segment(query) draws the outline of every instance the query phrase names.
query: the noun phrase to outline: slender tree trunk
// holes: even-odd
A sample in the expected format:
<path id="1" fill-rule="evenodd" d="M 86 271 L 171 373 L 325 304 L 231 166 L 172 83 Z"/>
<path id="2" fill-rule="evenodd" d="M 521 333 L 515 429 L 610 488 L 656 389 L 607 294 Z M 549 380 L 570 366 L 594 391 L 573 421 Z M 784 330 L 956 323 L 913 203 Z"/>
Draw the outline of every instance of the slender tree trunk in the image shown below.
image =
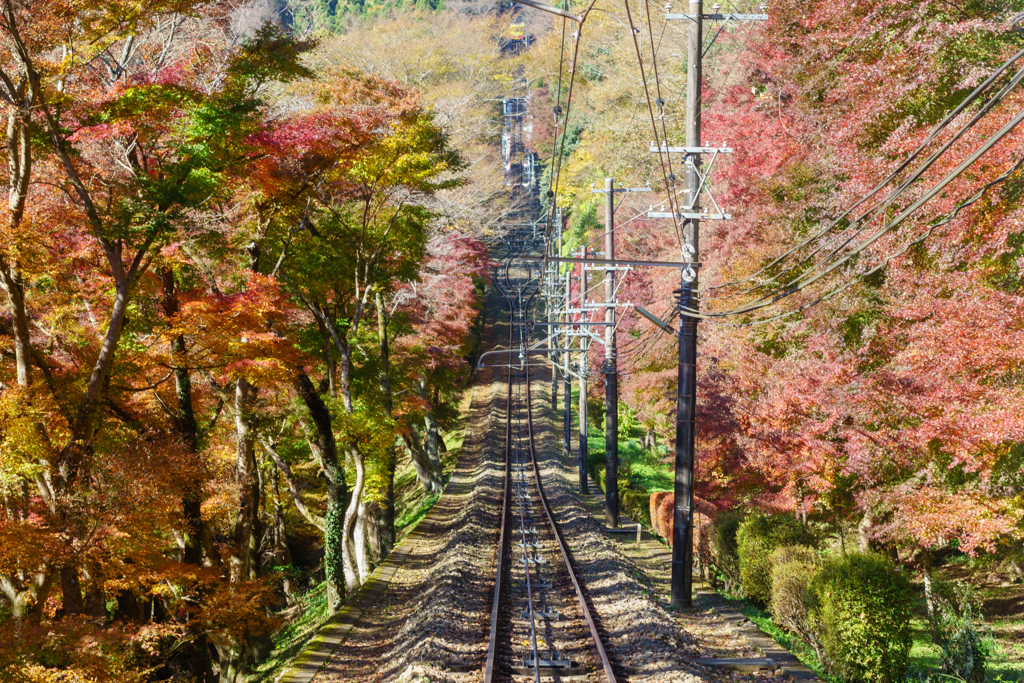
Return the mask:
<path id="1" fill-rule="evenodd" d="M 357 510 L 357 515 L 352 539 L 360 584 L 365 583 L 371 572 L 371 565 L 369 555 L 369 536 L 368 529 L 370 522 L 366 504 L 360 500 Z"/>
<path id="2" fill-rule="evenodd" d="M 340 608 L 345 596 L 345 572 L 344 549 L 347 545 L 343 533 L 345 510 L 349 498 L 343 469 L 339 457 L 329 410 L 310 379 L 303 371 L 299 370 L 294 378 L 294 387 L 306 406 L 316 430 L 316 444 L 328 490 L 328 502 L 324 522 L 325 569 L 328 592 L 328 610 L 333 614 Z"/>
<path id="3" fill-rule="evenodd" d="M 382 562 L 393 550 L 396 540 L 394 524 L 395 520 L 395 503 L 394 482 L 396 463 L 396 450 L 393 442 L 390 451 L 385 454 L 385 486 L 384 499 L 370 504 L 369 511 L 371 521 L 369 531 L 371 554 L 376 563 Z M 389 419 L 393 418 L 393 399 L 390 378 L 389 344 L 387 330 L 387 324 L 382 295 L 378 292 L 375 297 L 380 355 L 380 367 L 379 384 L 385 413 Z"/>
<path id="4" fill-rule="evenodd" d="M 31 143 L 28 111 L 35 99 L 32 84 L 26 82 L 21 88 L 28 87 L 28 93 L 22 92 L 27 106 L 25 112 L 15 107 L 9 108 L 6 142 L 8 161 L 9 207 L 8 221 L 12 236 L 19 230 L 23 219 L 32 167 Z M 29 322 L 24 295 L 24 284 L 14 256 L 0 255 L 0 286 L 5 292 L 12 312 L 17 381 L 22 388 L 30 386 L 31 356 L 31 344 L 29 336 Z M 12 101 L 18 101 L 17 93 L 7 93 Z"/>
<path id="5" fill-rule="evenodd" d="M 259 459 L 255 449 L 255 438 L 253 444 L 253 472 L 251 497 L 253 501 L 253 520 L 252 525 L 253 529 L 250 539 L 250 579 L 255 579 L 263 573 L 263 545 L 266 529 L 263 506 L 265 498 L 263 494 L 263 479 L 259 465 Z"/>
<path id="6" fill-rule="evenodd" d="M 427 409 L 424 416 L 425 438 L 425 453 L 434 478 L 440 484 L 443 479 L 443 470 L 440 460 L 438 446 L 438 428 L 433 405 L 428 399 L 426 388 L 426 377 L 420 377 L 418 384 L 418 394 L 427 404 Z"/>
<path id="7" fill-rule="evenodd" d="M 273 468 L 274 500 L 273 527 L 273 545 L 272 552 L 275 566 L 286 567 L 293 563 L 287 543 L 287 533 L 283 502 L 280 487 L 280 472 L 276 464 Z M 286 574 L 282 581 L 282 590 L 289 605 L 295 604 L 294 587 Z"/>
<path id="8" fill-rule="evenodd" d="M 925 550 L 922 554 L 922 563 L 924 582 L 924 592 L 926 611 L 929 624 L 930 636 L 933 642 L 937 645 L 942 645 L 938 624 L 932 575 L 932 570 L 933 560 L 931 551 Z"/>
<path id="9" fill-rule="evenodd" d="M 194 410 L 190 372 L 183 361 L 186 349 L 184 337 L 179 335 L 171 343 L 172 355 L 175 361 L 173 369 L 178 413 L 175 423 L 175 427 L 190 457 L 188 471 L 195 474 L 186 481 L 181 503 L 184 523 L 182 563 L 197 565 L 202 561 L 202 546 L 203 524 L 201 516 L 202 489 L 203 481 L 198 475 L 200 462 L 199 445 L 199 430 Z M 163 293 L 162 305 L 165 316 L 171 320 L 179 313 L 179 306 L 174 271 L 168 268 L 161 271 Z"/>
<path id="10" fill-rule="evenodd" d="M 20 387 L 28 387 L 30 383 L 31 363 L 31 345 L 29 336 L 28 317 L 27 309 L 24 297 L 24 286 L 18 269 L 0 254 L 0 286 L 6 295 L 12 315 L 17 381 Z"/>
<path id="11" fill-rule="evenodd" d="M 254 418 L 254 407 L 257 390 L 243 376 L 236 381 L 235 402 L 236 430 L 236 479 L 239 489 L 239 496 L 233 535 L 234 545 L 231 558 L 231 581 L 245 580 L 249 578 L 252 564 L 251 550 L 254 518 L 256 514 L 256 502 L 254 495 L 256 474 L 254 453 L 255 431 L 252 423 Z"/>
<path id="12" fill-rule="evenodd" d="M 355 465 L 356 477 L 348 507 L 345 513 L 342 531 L 342 539 L 346 540 L 352 537 L 358 509 L 365 481 L 365 465 L 363 455 L 357 448 L 351 448 L 350 453 Z M 361 585 L 358 573 L 354 565 L 354 559 L 351 544 L 344 542 L 343 546 L 342 561 L 345 578 L 346 588 L 350 593 Z"/>

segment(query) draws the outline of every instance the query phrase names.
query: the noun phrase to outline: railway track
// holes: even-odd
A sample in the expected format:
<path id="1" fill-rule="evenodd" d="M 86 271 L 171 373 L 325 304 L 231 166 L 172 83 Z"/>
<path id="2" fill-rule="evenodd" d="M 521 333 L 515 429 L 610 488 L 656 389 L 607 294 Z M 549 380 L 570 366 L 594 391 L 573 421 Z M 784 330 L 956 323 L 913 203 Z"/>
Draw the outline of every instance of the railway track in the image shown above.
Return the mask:
<path id="1" fill-rule="evenodd" d="M 594 680 L 595 676 L 610 683 L 617 682 L 587 601 L 585 592 L 573 569 L 571 553 L 551 512 L 537 465 L 534 443 L 529 359 L 524 350 L 529 346 L 528 315 L 538 285 L 529 264 L 515 265 L 515 257 L 529 246 L 523 242 L 512 242 L 506 263 L 496 272 L 495 283 L 507 302 L 510 318 L 508 347 L 503 509 L 487 657 L 484 672 L 484 683 L 533 680 L 537 683 L 543 678 Z"/>

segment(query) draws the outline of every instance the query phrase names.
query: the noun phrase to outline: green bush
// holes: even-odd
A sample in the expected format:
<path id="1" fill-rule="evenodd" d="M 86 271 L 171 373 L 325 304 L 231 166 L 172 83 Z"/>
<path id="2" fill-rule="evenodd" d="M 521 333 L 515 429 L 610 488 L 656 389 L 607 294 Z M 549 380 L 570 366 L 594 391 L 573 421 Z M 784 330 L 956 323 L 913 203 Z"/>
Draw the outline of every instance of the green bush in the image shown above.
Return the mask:
<path id="1" fill-rule="evenodd" d="M 740 579 L 738 547 L 737 542 L 737 531 L 744 518 L 742 511 L 730 511 L 719 516 L 714 523 L 714 550 L 716 567 L 732 581 L 738 583 Z"/>
<path id="2" fill-rule="evenodd" d="M 982 622 L 980 610 L 980 601 L 968 584 L 958 583 L 953 587 L 952 594 L 945 598 L 937 598 L 937 630 L 942 651 L 942 666 L 945 673 L 969 683 L 983 683 L 986 679 L 986 666 L 995 649 L 994 641 Z"/>
<path id="3" fill-rule="evenodd" d="M 912 637 L 910 622 L 914 603 L 914 596 L 909 581 L 889 559 L 872 553 L 852 553 L 826 558 L 810 583 L 808 621 L 818 640 L 823 665 L 832 674 L 845 681 L 861 683 L 894 683 L 902 681 L 908 666 Z"/>
<path id="4" fill-rule="evenodd" d="M 736 534 L 741 584 L 746 595 L 754 601 L 766 606 L 771 603 L 771 586 L 772 554 L 777 548 L 788 545 L 816 546 L 816 538 L 809 528 L 791 515 L 776 515 L 756 514 L 748 517 L 740 524 Z"/>
<path id="5" fill-rule="evenodd" d="M 772 572 L 771 576 L 772 592 L 770 611 L 776 624 L 795 634 L 817 650 L 817 637 L 809 625 L 808 612 L 811 603 L 810 586 L 818 567 L 819 559 L 816 551 L 806 546 L 783 546 L 774 551 L 772 557 Z"/>
<path id="6" fill-rule="evenodd" d="M 620 495 L 621 509 L 632 519 L 650 528 L 651 522 L 649 508 L 649 495 L 630 487 L 622 487 L 623 481 L 620 478 Z"/>

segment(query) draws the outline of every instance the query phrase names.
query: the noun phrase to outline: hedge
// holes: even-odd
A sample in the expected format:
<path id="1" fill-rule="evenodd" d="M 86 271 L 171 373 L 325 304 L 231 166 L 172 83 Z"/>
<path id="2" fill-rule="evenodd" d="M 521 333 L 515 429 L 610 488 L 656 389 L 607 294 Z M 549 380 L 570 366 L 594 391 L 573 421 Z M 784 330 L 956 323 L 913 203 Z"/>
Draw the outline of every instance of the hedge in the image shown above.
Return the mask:
<path id="1" fill-rule="evenodd" d="M 876 554 L 859 552 L 831 557 L 823 561 L 810 583 L 808 621 L 818 641 L 824 666 L 832 674 L 845 681 L 871 683 L 896 683 L 903 680 L 909 661 L 909 654 L 912 642 L 911 619 L 914 602 L 914 595 L 909 581 L 889 559 Z"/>
<path id="2" fill-rule="evenodd" d="M 771 588 L 772 554 L 777 548 L 788 545 L 816 546 L 816 538 L 809 528 L 791 515 L 777 515 L 755 514 L 746 518 L 739 526 L 737 533 L 737 542 L 740 578 L 743 589 L 748 597 L 764 606 L 768 606 L 771 601 Z"/>

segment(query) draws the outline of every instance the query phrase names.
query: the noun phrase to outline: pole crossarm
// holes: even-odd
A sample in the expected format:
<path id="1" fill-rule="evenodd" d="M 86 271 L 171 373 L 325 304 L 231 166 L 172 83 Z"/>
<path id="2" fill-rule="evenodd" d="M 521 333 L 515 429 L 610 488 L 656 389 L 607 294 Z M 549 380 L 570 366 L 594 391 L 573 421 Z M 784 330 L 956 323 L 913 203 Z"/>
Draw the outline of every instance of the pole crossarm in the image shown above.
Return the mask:
<path id="1" fill-rule="evenodd" d="M 714 14 L 704 14 L 700 15 L 694 14 L 666 14 L 666 20 L 695 20 L 698 18 L 708 21 L 766 21 L 770 18 L 768 14 L 748 14 L 716 13 Z"/>
<path id="2" fill-rule="evenodd" d="M 653 145 L 649 148 L 651 153 L 656 153 L 660 152 L 664 153 L 681 154 L 714 154 L 716 153 L 729 154 L 733 152 L 733 148 L 727 147 L 694 147 L 664 146 L 658 147 Z"/>
<path id="3" fill-rule="evenodd" d="M 688 266 L 695 267 L 701 265 L 698 263 L 655 261 L 645 261 L 614 259 L 607 259 L 564 257 L 521 256 L 519 259 L 526 262 L 542 262 L 546 261 L 564 263 L 579 263 L 599 265 L 616 265 L 662 267 L 684 268 Z M 671 217 L 671 214 L 666 214 L 665 217 Z M 697 217 L 704 214 L 696 214 Z"/>
<path id="4" fill-rule="evenodd" d="M 719 213 L 703 213 L 677 212 L 675 215 L 676 218 L 689 220 L 729 220 L 732 218 L 731 214 Z M 649 211 L 646 216 L 651 219 L 657 219 L 672 218 L 674 213 L 666 212 Z"/>

